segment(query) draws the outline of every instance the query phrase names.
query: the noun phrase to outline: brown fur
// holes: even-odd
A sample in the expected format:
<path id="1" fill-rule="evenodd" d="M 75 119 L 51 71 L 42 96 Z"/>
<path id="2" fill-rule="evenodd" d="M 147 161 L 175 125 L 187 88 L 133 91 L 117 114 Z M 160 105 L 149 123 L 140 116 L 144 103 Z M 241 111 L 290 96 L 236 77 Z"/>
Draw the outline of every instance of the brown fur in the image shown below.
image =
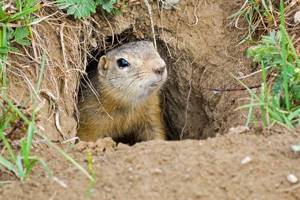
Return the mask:
<path id="1" fill-rule="evenodd" d="M 137 42 L 124 45 L 110 52 L 105 56 L 101 58 L 98 67 L 98 74 L 91 79 L 93 86 L 99 94 L 99 98 L 96 97 L 90 89 L 83 90 L 83 94 L 84 100 L 79 102 L 80 120 L 80 126 L 78 132 L 80 139 L 87 141 L 94 141 L 99 138 L 110 137 L 117 141 L 121 140 L 125 137 L 130 138 L 129 143 L 140 141 L 145 141 L 155 139 L 165 139 L 165 134 L 161 117 L 161 112 L 158 92 L 160 87 L 165 81 L 167 72 L 161 76 L 154 72 L 158 67 L 165 66 L 165 64 L 156 51 L 151 42 Z M 116 60 L 121 57 L 125 57 L 131 64 L 128 72 L 120 70 L 116 66 Z M 148 86 L 153 82 L 159 82 L 158 86 Z"/>

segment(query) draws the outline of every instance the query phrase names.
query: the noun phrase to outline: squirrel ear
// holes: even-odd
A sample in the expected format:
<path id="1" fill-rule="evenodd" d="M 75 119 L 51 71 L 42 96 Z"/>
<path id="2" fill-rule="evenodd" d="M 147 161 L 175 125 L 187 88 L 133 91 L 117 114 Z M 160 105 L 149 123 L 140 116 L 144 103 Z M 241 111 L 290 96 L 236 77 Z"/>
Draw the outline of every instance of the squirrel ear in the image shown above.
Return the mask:
<path id="1" fill-rule="evenodd" d="M 108 68 L 108 62 L 107 64 L 108 61 L 106 56 L 102 56 L 99 61 L 98 66 L 99 70 L 107 70 Z"/>
<path id="2" fill-rule="evenodd" d="M 102 56 L 99 61 L 98 66 L 98 70 L 102 76 L 103 75 L 106 74 L 102 72 L 105 72 L 108 68 L 108 61 L 106 56 Z"/>

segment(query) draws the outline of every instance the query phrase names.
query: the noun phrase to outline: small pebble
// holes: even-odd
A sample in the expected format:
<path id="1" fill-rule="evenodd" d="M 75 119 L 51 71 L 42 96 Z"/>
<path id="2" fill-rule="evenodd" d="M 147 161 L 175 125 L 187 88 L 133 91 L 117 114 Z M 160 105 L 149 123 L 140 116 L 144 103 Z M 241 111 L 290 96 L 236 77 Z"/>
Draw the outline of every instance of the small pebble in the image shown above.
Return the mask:
<path id="1" fill-rule="evenodd" d="M 300 145 L 298 144 L 296 145 L 292 145 L 291 147 L 292 151 L 296 153 L 300 152 Z"/>
<path id="2" fill-rule="evenodd" d="M 249 127 L 243 126 L 236 126 L 238 127 L 233 127 L 229 129 L 229 134 L 241 134 L 246 132 L 249 131 Z"/>
<path id="3" fill-rule="evenodd" d="M 297 11 L 294 16 L 294 22 L 296 23 L 300 23 L 300 11 Z"/>
<path id="4" fill-rule="evenodd" d="M 298 178 L 293 174 L 289 174 L 287 177 L 287 179 L 290 183 L 295 184 L 298 182 Z"/>
<path id="5" fill-rule="evenodd" d="M 179 0 L 161 0 L 160 2 L 162 3 L 162 7 L 165 9 L 169 9 L 176 8 L 176 5 L 181 1 Z"/>
<path id="6" fill-rule="evenodd" d="M 243 165 L 248 163 L 252 161 L 252 158 L 248 156 L 246 157 L 245 158 L 241 160 L 241 164 Z"/>
<path id="7" fill-rule="evenodd" d="M 162 170 L 158 168 L 157 168 L 153 170 L 152 169 L 152 174 L 157 175 L 158 175 L 162 174 Z"/>

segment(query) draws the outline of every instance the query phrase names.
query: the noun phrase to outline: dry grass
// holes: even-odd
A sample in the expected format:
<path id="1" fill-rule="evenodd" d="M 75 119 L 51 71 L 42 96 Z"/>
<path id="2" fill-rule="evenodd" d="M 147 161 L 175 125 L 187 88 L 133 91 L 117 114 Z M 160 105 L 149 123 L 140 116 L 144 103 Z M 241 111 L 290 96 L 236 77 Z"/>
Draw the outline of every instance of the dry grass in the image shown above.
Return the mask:
<path id="1" fill-rule="evenodd" d="M 233 14 L 230 18 L 233 19 L 230 25 L 232 25 L 239 29 L 247 30 L 247 33 L 243 39 L 242 42 L 260 38 L 260 36 L 270 32 L 273 30 L 279 30 L 279 18 L 280 14 L 279 7 L 280 1 L 278 0 L 274 1 L 268 0 L 254 1 L 256 0 L 246 0 L 241 7 L 239 11 Z M 296 43 L 299 43 L 299 37 L 300 37 L 298 24 L 300 22 L 295 22 L 294 18 L 296 13 L 300 8 L 300 2 L 297 0 L 289 0 L 285 2 L 285 10 L 284 10 L 287 27 L 287 30 L 293 38 Z M 248 23 L 245 27 L 245 20 Z"/>

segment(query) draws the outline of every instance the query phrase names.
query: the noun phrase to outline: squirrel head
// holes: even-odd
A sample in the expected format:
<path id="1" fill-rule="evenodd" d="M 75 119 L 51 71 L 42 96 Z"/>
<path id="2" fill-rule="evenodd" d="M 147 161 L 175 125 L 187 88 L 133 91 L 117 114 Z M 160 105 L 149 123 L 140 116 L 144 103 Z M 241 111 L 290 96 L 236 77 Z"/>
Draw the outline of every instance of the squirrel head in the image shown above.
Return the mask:
<path id="1" fill-rule="evenodd" d="M 167 78 L 167 73 L 166 64 L 156 50 L 151 42 L 145 41 L 141 41 L 135 42 L 128 43 L 110 51 L 105 55 L 100 58 L 98 66 L 99 77 L 100 83 L 105 93 L 116 100 L 128 104 L 138 104 L 146 100 L 149 95 L 157 93 Z"/>

